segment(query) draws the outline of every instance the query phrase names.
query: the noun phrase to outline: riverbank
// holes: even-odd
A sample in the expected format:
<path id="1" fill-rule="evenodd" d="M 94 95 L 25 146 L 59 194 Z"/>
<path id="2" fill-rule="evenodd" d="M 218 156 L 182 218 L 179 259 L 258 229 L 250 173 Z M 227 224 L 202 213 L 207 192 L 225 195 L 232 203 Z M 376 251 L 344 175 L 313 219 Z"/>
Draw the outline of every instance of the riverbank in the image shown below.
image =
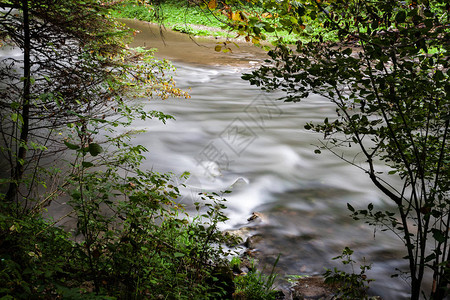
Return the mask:
<path id="1" fill-rule="evenodd" d="M 178 62 L 187 63 L 192 65 L 213 66 L 227 66 L 237 68 L 251 68 L 261 63 L 267 58 L 267 54 L 264 50 L 242 40 L 238 41 L 230 42 L 223 38 L 216 38 L 200 36 L 194 38 L 186 34 L 160 27 L 158 24 L 131 19 L 120 19 L 124 24 L 136 31 L 131 47 L 145 47 L 157 49 L 155 56 L 161 59 L 167 59 L 173 62 Z M 217 46 L 223 47 L 227 47 L 231 50 L 227 52 L 219 51 L 215 51 Z"/>
<path id="2" fill-rule="evenodd" d="M 229 21 L 225 15 L 224 10 L 217 10 L 213 12 L 207 9 L 200 8 L 200 5 L 189 2 L 183 2 L 168 0 L 156 6 L 145 5 L 126 2 L 122 5 L 117 7 L 113 13 L 113 17 L 120 18 L 134 19 L 160 25 L 168 29 L 196 37 L 204 37 L 224 41 L 245 41 L 245 37 L 240 36 L 228 26 Z M 294 44 L 300 37 L 286 31 L 277 31 L 271 32 L 264 32 L 267 38 L 265 41 L 258 41 L 264 44 L 269 44 L 281 37 L 286 42 Z M 248 7 L 243 10 L 251 11 L 256 8 Z M 247 38 L 247 42 L 252 41 Z"/>
<path id="3" fill-rule="evenodd" d="M 227 231 L 224 233 L 238 237 L 244 241 L 240 246 L 244 248 L 241 257 L 242 263 L 239 268 L 233 268 L 235 275 L 244 274 L 250 271 L 256 266 L 269 276 L 273 273 L 277 274 L 276 280 L 274 281 L 275 289 L 279 291 L 278 295 L 276 299 L 293 300 L 310 300 L 314 299 L 329 300 L 335 299 L 338 295 L 344 299 L 356 299 L 364 296 L 369 300 L 381 300 L 382 298 L 378 296 L 368 296 L 366 293 L 368 289 L 367 283 L 361 285 L 362 281 L 358 274 L 348 274 L 347 278 L 342 277 L 337 280 L 330 280 L 328 283 L 323 273 L 306 274 L 302 273 L 285 275 L 286 267 L 282 265 L 278 267 L 278 263 L 281 253 L 263 253 L 261 249 L 273 248 L 278 241 L 279 237 L 275 236 L 268 236 L 264 234 L 262 228 L 270 226 L 268 218 L 264 213 L 253 212 L 247 220 L 247 223 L 238 229 Z M 323 265 L 327 265 L 326 261 Z"/>
<path id="4" fill-rule="evenodd" d="M 153 7 L 148 5 L 140 5 L 133 3 L 125 3 L 117 8 L 113 13 L 113 17 L 120 18 L 134 19 L 160 25 L 169 29 L 194 36 L 203 36 L 215 38 L 231 38 L 236 35 L 221 27 L 225 25 L 226 18 L 215 18 L 213 15 L 209 14 L 196 5 L 189 5 L 189 3 L 183 3 L 171 1 L 166 1 L 157 7 Z"/>

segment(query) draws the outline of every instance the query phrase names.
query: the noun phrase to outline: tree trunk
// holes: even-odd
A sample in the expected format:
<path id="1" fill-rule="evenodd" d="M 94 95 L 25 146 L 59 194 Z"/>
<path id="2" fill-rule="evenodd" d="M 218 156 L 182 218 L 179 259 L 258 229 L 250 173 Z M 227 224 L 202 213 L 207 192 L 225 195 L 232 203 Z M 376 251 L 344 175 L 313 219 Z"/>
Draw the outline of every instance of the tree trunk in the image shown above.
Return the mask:
<path id="1" fill-rule="evenodd" d="M 411 282 L 411 300 L 418 300 L 420 299 L 421 283 L 416 279 L 417 280 L 412 279 Z"/>
<path id="2" fill-rule="evenodd" d="M 24 172 L 24 167 L 27 151 L 26 144 L 28 143 L 29 129 L 30 89 L 31 91 L 31 67 L 30 54 L 31 50 L 30 31 L 30 24 L 28 6 L 28 0 L 22 0 L 23 26 L 24 41 L 23 45 L 24 57 L 23 75 L 24 81 L 22 99 L 22 110 L 21 114 L 23 122 L 21 127 L 19 123 L 18 125 L 20 136 L 18 143 L 19 149 L 16 158 L 15 166 L 12 172 L 12 181 L 9 186 L 6 196 L 7 201 L 13 201 L 17 199 L 19 183 L 23 176 Z M 17 122 L 22 121 L 18 118 Z"/>

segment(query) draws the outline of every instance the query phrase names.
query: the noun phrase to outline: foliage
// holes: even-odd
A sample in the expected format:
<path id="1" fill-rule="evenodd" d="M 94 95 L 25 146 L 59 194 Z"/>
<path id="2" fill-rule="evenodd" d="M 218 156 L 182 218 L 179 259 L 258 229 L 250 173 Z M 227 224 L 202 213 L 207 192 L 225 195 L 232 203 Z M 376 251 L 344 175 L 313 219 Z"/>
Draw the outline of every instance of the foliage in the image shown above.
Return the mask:
<path id="1" fill-rule="evenodd" d="M 327 268 L 324 274 L 325 283 L 333 285 L 337 287 L 338 294 L 336 296 L 340 299 L 370 299 L 367 295 L 368 285 L 372 280 L 367 278 L 366 271 L 371 269 L 371 265 L 362 264 L 359 266 L 360 270 L 359 274 L 355 273 L 354 266 L 357 262 L 352 259 L 353 250 L 346 247 L 340 256 L 333 258 L 335 260 L 340 259 L 344 265 L 350 265 L 353 273 L 347 273 L 336 268 L 332 270 Z"/>
<path id="2" fill-rule="evenodd" d="M 12 216 L 11 212 L 11 208 L 2 203 L 0 213 L 0 296 L 11 295 L 18 299 L 26 299 L 34 295 L 50 296 L 62 283 L 61 277 L 67 273 L 66 267 L 70 265 L 72 245 L 69 239 L 69 234 L 58 228 L 52 226 L 39 217 L 25 215 L 17 217 Z"/>
<path id="3" fill-rule="evenodd" d="M 309 123 L 304 128 L 324 134 L 321 148 L 330 150 L 340 158 L 364 171 L 379 190 L 384 193 L 396 208 L 385 211 L 377 211 L 371 203 L 367 209 L 357 210 L 352 205 L 348 205 L 355 219 L 365 219 L 369 224 L 393 231 L 405 245 L 409 267 L 412 299 L 417 299 L 426 287 L 422 285 L 426 268 L 431 270 L 433 283 L 430 296 L 434 299 L 443 299 L 450 281 L 449 200 L 449 114 L 449 61 L 448 56 L 450 44 L 449 5 L 446 1 L 314 1 L 307 3 L 284 1 L 277 3 L 268 1 L 280 14 L 280 24 L 284 24 L 284 19 L 291 18 L 285 25 L 299 31 L 306 17 L 322 22 L 324 31 L 314 32 L 306 42 L 299 41 L 295 50 L 281 44 L 269 52 L 270 59 L 266 65 L 242 77 L 266 90 L 280 89 L 286 92 L 285 101 L 299 101 L 312 93 L 321 95 L 336 106 L 336 118 L 327 118 L 320 124 Z M 361 152 L 355 157 L 349 157 L 344 148 L 357 145 Z M 254 27 L 245 27 L 246 33 L 257 34 Z M 338 42 L 326 39 L 325 33 L 338 38 Z M 255 26 L 261 26 L 261 21 L 256 21 Z"/>
<path id="4" fill-rule="evenodd" d="M 277 275 L 274 271 L 280 257 L 278 256 L 269 275 L 265 275 L 262 271 L 257 270 L 256 266 L 254 261 L 251 262 L 251 266 L 249 268 L 249 272 L 243 275 L 236 276 L 234 280 L 236 286 L 236 290 L 233 295 L 233 299 L 252 300 L 271 300 L 276 298 L 277 293 L 273 286 Z M 240 260 L 235 258 L 232 262 L 232 267 L 235 265 L 240 265 Z"/>
<path id="5" fill-rule="evenodd" d="M 224 269 L 230 271 L 226 257 L 232 253 L 220 246 L 231 239 L 219 233 L 216 225 L 226 219 L 222 212 L 224 206 L 221 199 L 214 199 L 213 203 L 206 203 L 206 212 L 193 220 L 181 215 L 184 211 L 171 199 L 178 195 L 177 189 L 169 185 L 170 176 L 138 171 L 132 176 L 122 178 L 110 170 L 103 172 L 85 170 L 83 177 L 84 184 L 73 182 L 71 203 L 78 221 L 75 237 L 79 242 L 72 242 L 69 234 L 36 216 L 13 217 L 7 213 L 2 214 L 0 225 L 1 247 L 0 296 L 10 295 L 20 299 L 55 297 L 59 296 L 83 298 L 99 297 L 104 300 L 106 296 L 123 299 L 158 299 L 163 296 L 173 299 L 221 299 L 234 288 L 232 280 L 223 280 Z M 72 180 L 82 180 L 73 176 Z M 9 211 L 7 206 L 3 211 Z"/>
<path id="6" fill-rule="evenodd" d="M 91 120 L 104 120 L 109 116 L 117 113 L 126 114 L 126 118 L 134 118 L 134 112 L 125 105 L 123 96 L 158 96 L 164 98 L 171 96 L 184 96 L 183 92 L 175 88 L 172 79 L 165 73 L 172 68 L 167 63 L 154 60 L 151 51 L 139 49 L 135 50 L 127 49 L 123 39 L 126 31 L 109 16 L 105 5 L 96 1 L 58 1 L 54 0 L 31 2 L 23 0 L 4 3 L 0 26 L 5 44 L 21 50 L 23 55 L 2 58 L 0 77 L 4 83 L 1 88 L 1 126 L 2 144 L 1 151 L 6 161 L 5 169 L 9 170 L 9 175 L 3 174 L 2 184 L 6 187 L 6 199 L 19 202 L 24 197 L 29 202 L 32 198 L 28 192 L 34 191 L 30 186 L 46 184 L 45 172 L 33 172 L 40 169 L 40 162 L 45 153 L 51 153 L 63 147 L 62 135 L 57 137 L 54 132 L 68 126 L 73 132 L 76 124 L 81 124 L 80 128 L 86 127 Z M 38 205 L 43 208 L 45 202 Z M 22 11 L 18 15 L 15 10 Z"/>
<path id="7" fill-rule="evenodd" d="M 128 49 L 123 39 L 127 32 L 109 16 L 107 3 L 91 0 L 85 1 L 2 1 L 0 25 L 4 45 L 14 47 L 20 54 L 13 57 L 2 57 L 0 70 L 2 106 L 0 133 L 2 137 L 1 153 L 10 174 L 2 174 L 2 192 L 0 196 L 0 297 L 8 298 L 127 299 L 158 298 L 181 299 L 223 299 L 232 294 L 233 286 L 227 258 L 232 252 L 221 245 L 232 241 L 218 230 L 218 223 L 226 221 L 224 200 L 218 195 L 204 195 L 204 203 L 198 203 L 199 216 L 188 216 L 176 200 L 179 196 L 179 188 L 171 183 L 172 175 L 140 170 L 146 148 L 129 142 L 133 131 L 117 134 L 115 127 L 123 130 L 135 119 L 157 118 L 163 122 L 172 117 L 156 111 L 147 111 L 132 102 L 132 97 L 180 97 L 188 95 L 176 88 L 169 74 L 173 69 L 168 62 L 155 60 L 150 49 Z M 76 224 L 71 233 L 59 227 L 61 219 L 52 221 L 43 217 L 46 206 L 67 201 L 72 209 L 64 218 L 72 218 Z"/>
<path id="8" fill-rule="evenodd" d="M 119 176 L 118 166 L 108 163 L 103 166 L 108 168 L 104 171 L 93 170 L 87 159 L 90 154 L 84 154 L 81 148 L 77 150 L 79 160 L 76 166 L 80 169 L 72 177 L 71 204 L 77 215 L 77 233 L 82 236 L 83 242 L 75 246 L 85 267 L 84 273 L 94 284 L 96 292 L 122 298 L 133 299 L 167 297 L 177 299 L 201 299 L 220 298 L 233 286 L 227 286 L 227 282 L 216 280 L 217 270 L 228 265 L 226 257 L 232 253 L 221 246 L 231 238 L 223 236 L 217 228 L 217 224 L 227 219 L 222 212 L 225 207 L 221 200 L 210 194 L 204 197 L 206 211 L 192 220 L 185 214 L 182 207 L 174 201 L 179 195 L 178 188 L 170 184 L 171 179 L 169 175 L 141 171 L 135 163 L 135 155 L 140 156 L 140 151 L 134 152 L 129 148 L 120 147 L 120 153 L 114 153 L 113 158 L 120 157 L 123 164 L 130 170 L 127 176 Z M 203 205 L 198 203 L 199 212 Z"/>
<path id="9" fill-rule="evenodd" d="M 222 20 L 225 15 L 225 24 L 245 40 L 268 50 L 269 49 L 268 42 L 277 45 L 280 43 L 288 43 L 293 44 L 300 40 L 303 41 L 310 40 L 313 35 L 320 32 L 328 39 L 335 39 L 335 35 L 329 34 L 323 28 L 322 20 L 317 18 L 315 14 L 310 14 L 310 10 L 314 7 L 314 3 L 302 1 L 296 1 L 254 0 L 250 1 L 230 0 L 212 0 L 201 2 L 201 7 L 217 18 Z"/>

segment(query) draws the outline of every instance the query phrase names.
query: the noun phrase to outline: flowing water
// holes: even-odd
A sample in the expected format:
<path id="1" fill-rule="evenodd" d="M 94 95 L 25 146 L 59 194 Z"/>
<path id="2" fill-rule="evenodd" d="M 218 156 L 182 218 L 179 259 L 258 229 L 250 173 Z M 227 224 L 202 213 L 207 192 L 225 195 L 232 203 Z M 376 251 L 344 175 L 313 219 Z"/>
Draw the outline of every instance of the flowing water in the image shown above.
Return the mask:
<path id="1" fill-rule="evenodd" d="M 367 276 L 376 280 L 371 285 L 371 292 L 387 299 L 408 299 L 408 287 L 404 280 L 390 277 L 397 268 L 405 269 L 403 245 L 391 234 L 378 231 L 350 218 L 346 203 L 362 209 L 372 202 L 378 210 L 391 208 L 363 171 L 344 162 L 330 152 L 324 151 L 319 155 L 313 153 L 322 136 L 303 130 L 306 122 L 323 120 L 326 116 L 333 117 L 335 109 L 326 100 L 314 95 L 300 103 L 285 103 L 275 100 L 281 95 L 276 93 L 264 93 L 241 79 L 241 74 L 249 71 L 265 59 L 263 51 L 248 45 L 233 46 L 233 53 L 214 52 L 214 47 L 222 41 L 193 39 L 185 35 L 166 31 L 162 40 L 158 27 L 136 21 L 126 21 L 131 27 L 139 29 L 132 46 L 158 47 L 157 56 L 171 60 L 178 69 L 175 76 L 178 87 L 190 91 L 191 99 L 141 100 L 149 110 L 160 110 L 175 117 L 177 121 L 170 121 L 165 125 L 157 121 L 136 122 L 133 129 L 145 129 L 144 133 L 137 135 L 134 141 L 150 149 L 143 167 L 161 172 L 171 172 L 180 175 L 186 171 L 191 173 L 190 179 L 178 181 L 185 184 L 182 200 L 190 210 L 198 199 L 198 192 L 233 190 L 227 197 L 227 215 L 230 219 L 221 229 L 232 230 L 250 227 L 249 234 L 262 235 L 262 240 L 256 244 L 256 257 L 270 264 L 281 253 L 277 270 L 280 276 L 322 274 L 325 267 L 343 267 L 333 259 L 346 245 L 355 251 L 355 261 L 365 257 L 367 263 L 374 263 Z M 256 226 L 246 220 L 255 212 L 261 213 L 263 219 Z M 346 153 L 356 164 L 362 159 L 355 148 Z"/>
<path id="2" fill-rule="evenodd" d="M 133 140 L 149 149 L 143 168 L 180 175 L 186 171 L 191 173 L 189 179 L 177 182 L 186 185 L 182 200 L 190 210 L 198 199 L 198 192 L 233 190 L 227 197 L 227 215 L 230 219 L 221 229 L 228 230 L 247 228 L 246 233 L 263 237 L 256 245 L 254 254 L 262 261 L 270 264 L 281 254 L 277 269 L 281 279 L 287 275 L 310 275 L 324 273 L 324 267 L 343 267 L 333 259 L 346 245 L 355 251 L 355 260 L 365 259 L 374 266 L 367 276 L 376 280 L 371 286 L 371 292 L 387 299 L 408 299 L 408 287 L 404 280 L 390 277 L 396 268 L 405 269 L 403 245 L 388 233 L 376 231 L 360 222 L 354 222 L 349 216 L 346 203 L 362 209 L 372 202 L 378 210 L 388 209 L 389 205 L 377 191 L 364 172 L 344 162 L 331 153 L 324 151 L 319 155 L 313 153 L 322 136 L 303 130 L 305 122 L 320 121 L 325 117 L 334 115 L 334 108 L 326 100 L 314 95 L 300 103 L 285 103 L 275 100 L 282 94 L 264 93 L 241 79 L 241 74 L 249 71 L 265 59 L 263 51 L 249 45 L 232 46 L 233 53 L 214 52 L 214 47 L 223 41 L 192 39 L 186 35 L 165 31 L 163 40 L 158 27 L 137 21 L 126 21 L 131 27 L 139 29 L 132 46 L 158 47 L 157 57 L 170 59 L 178 69 L 175 76 L 178 87 L 190 91 L 191 99 L 140 100 L 150 110 L 160 110 L 175 117 L 177 121 L 170 121 L 165 125 L 158 121 L 136 122 L 134 128 L 146 130 Z M 71 210 L 69 206 L 60 203 L 56 206 L 48 209 L 56 219 Z M 262 216 L 256 225 L 247 221 L 254 211 Z M 358 163 L 357 148 L 347 154 Z"/>
<path id="3" fill-rule="evenodd" d="M 264 59 L 262 51 L 243 44 L 231 53 L 218 53 L 214 51 L 216 40 L 197 40 L 195 44 L 187 35 L 166 32 L 162 41 L 158 28 L 141 22 L 128 21 L 129 25 L 141 31 L 135 37 L 134 46 L 150 46 L 159 48 L 157 55 L 172 60 L 178 69 L 175 78 L 179 88 L 190 89 L 191 99 L 152 100 L 146 104 L 149 109 L 162 111 L 174 116 L 177 120 L 164 125 L 156 121 L 135 124 L 138 129 L 146 129 L 145 133 L 138 135 L 135 141 L 149 148 L 148 158 L 144 166 L 160 172 L 171 171 L 178 175 L 188 170 L 192 175 L 185 183 L 188 187 L 184 192 L 184 201 L 188 206 L 195 201 L 199 191 L 218 191 L 230 189 L 234 192 L 227 195 L 227 214 L 230 219 L 223 229 L 237 229 L 248 226 L 247 218 L 254 212 L 262 213 L 262 222 L 250 232 L 264 237 L 256 246 L 257 257 L 271 264 L 281 252 L 278 270 L 281 276 L 297 274 L 311 275 L 323 273 L 325 267 L 343 266 L 331 258 L 340 254 L 344 247 L 348 246 L 355 251 L 355 259 L 360 260 L 365 257 L 367 263 L 374 263 L 367 276 L 376 280 L 371 286 L 372 293 L 380 295 L 385 299 L 407 299 L 408 286 L 403 279 L 390 277 L 396 268 L 405 268 L 403 246 L 395 237 L 387 233 L 378 231 L 350 218 L 346 203 L 361 208 L 373 203 L 377 209 L 388 209 L 389 205 L 378 192 L 364 172 L 344 162 L 330 152 L 324 151 L 320 155 L 314 154 L 315 145 L 320 145 L 320 135 L 308 132 L 302 128 L 308 121 L 320 121 L 327 116 L 333 117 L 334 109 L 326 100 L 314 95 L 300 103 L 284 103 L 276 100 L 279 94 L 262 92 L 241 79 L 241 74 Z M 348 154 L 358 162 L 358 151 Z"/>

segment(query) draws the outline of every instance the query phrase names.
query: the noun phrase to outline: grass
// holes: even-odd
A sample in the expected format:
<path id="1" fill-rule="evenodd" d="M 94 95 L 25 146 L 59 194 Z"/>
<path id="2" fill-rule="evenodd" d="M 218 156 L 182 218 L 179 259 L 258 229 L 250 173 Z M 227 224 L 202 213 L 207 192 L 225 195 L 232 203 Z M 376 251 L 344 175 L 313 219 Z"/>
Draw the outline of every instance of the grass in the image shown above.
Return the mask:
<path id="1" fill-rule="evenodd" d="M 255 261 L 251 261 L 250 271 L 244 275 L 235 276 L 234 281 L 236 288 L 234 295 L 234 299 L 257 300 L 272 300 L 276 299 L 277 292 L 274 288 L 275 278 L 276 280 L 277 275 L 275 272 L 275 268 L 279 260 L 280 256 L 279 254 L 276 260 L 269 275 L 265 275 L 262 271 L 258 271 L 256 268 Z M 233 267 L 237 265 L 238 270 L 241 262 L 238 258 L 234 258 L 231 262 L 231 266 Z"/>
<path id="2" fill-rule="evenodd" d="M 234 37 L 235 33 L 229 33 L 225 30 L 223 30 L 225 20 L 225 16 L 219 20 L 199 7 L 190 5 L 186 2 L 181 2 L 167 1 L 156 7 L 146 6 L 133 3 L 126 3 L 118 8 L 113 13 L 114 17 L 137 19 L 139 20 L 164 24 L 165 26 L 177 31 L 197 36 L 209 36 Z M 211 28 L 197 28 L 195 25 L 207 26 Z"/>
<path id="3" fill-rule="evenodd" d="M 220 14 L 213 16 L 210 12 L 195 5 L 192 5 L 187 2 L 169 0 L 156 6 L 140 5 L 130 2 L 124 4 L 116 9 L 113 13 L 113 17 L 136 19 L 149 22 L 160 23 L 173 30 L 192 35 L 197 36 L 225 37 L 230 38 L 236 37 L 236 32 L 228 32 L 226 23 L 227 19 L 224 15 Z M 277 31 L 276 34 L 264 32 L 268 41 L 275 41 L 279 36 L 289 43 L 294 43 L 300 38 L 285 31 Z M 250 10 L 255 8 L 247 8 Z"/>

